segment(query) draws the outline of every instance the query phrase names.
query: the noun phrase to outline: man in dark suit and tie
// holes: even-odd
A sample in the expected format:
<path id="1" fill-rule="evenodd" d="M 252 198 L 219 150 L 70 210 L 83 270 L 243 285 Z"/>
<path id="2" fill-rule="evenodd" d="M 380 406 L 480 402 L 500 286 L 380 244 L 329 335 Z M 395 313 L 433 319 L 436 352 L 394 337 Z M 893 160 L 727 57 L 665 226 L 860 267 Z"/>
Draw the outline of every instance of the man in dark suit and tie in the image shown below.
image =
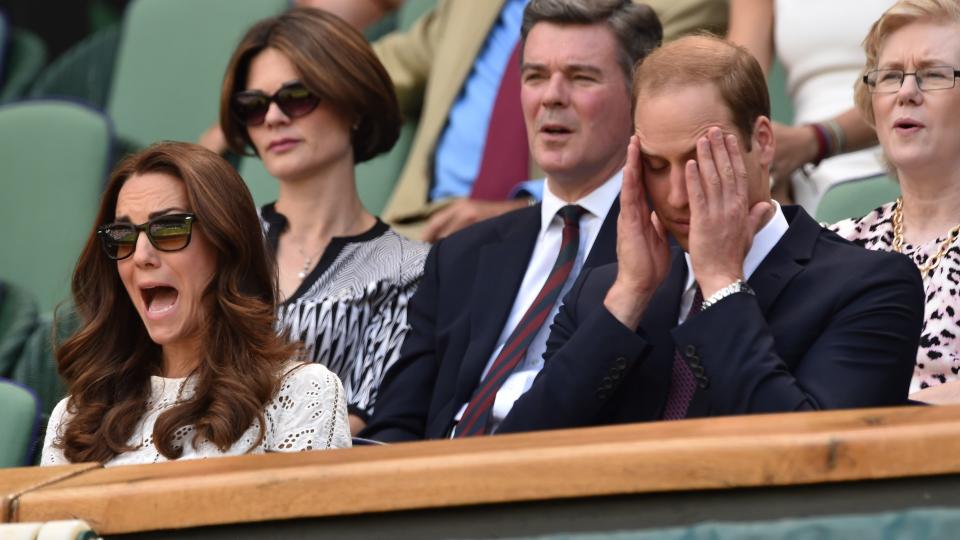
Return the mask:
<path id="1" fill-rule="evenodd" d="M 902 255 L 860 249 L 821 227 L 799 207 L 780 207 L 770 198 L 769 171 L 775 145 L 764 76 L 758 64 L 745 50 L 713 37 L 682 38 L 651 53 L 634 73 L 635 135 L 631 138 L 622 187 L 616 263 L 584 271 L 564 302 L 547 343 L 545 367 L 499 426 L 499 432 L 507 432 L 707 416 L 905 404 L 923 317 L 923 287 L 916 268 Z M 668 234 L 680 247 L 669 245 Z"/>
<path id="2" fill-rule="evenodd" d="M 632 130 L 631 103 L 632 65 L 660 43 L 662 31 L 659 22 L 650 7 L 620 0 L 532 0 L 525 9 L 522 28 L 521 101 L 532 156 L 547 174 L 543 202 L 470 227 L 434 244 L 426 262 L 424 277 L 408 309 L 411 326 L 397 363 L 386 375 L 374 414 L 361 436 L 384 441 L 397 441 L 492 433 L 518 396 L 528 389 L 543 364 L 542 357 L 550 325 L 563 293 L 571 286 L 580 269 L 615 261 L 616 215 L 627 141 Z"/>

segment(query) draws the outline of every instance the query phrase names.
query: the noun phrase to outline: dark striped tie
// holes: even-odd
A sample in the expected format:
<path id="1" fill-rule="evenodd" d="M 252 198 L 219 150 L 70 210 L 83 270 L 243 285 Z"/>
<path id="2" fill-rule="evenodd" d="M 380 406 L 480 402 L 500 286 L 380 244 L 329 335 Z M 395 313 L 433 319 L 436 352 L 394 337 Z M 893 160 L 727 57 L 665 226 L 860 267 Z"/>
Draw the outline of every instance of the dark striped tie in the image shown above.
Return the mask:
<path id="1" fill-rule="evenodd" d="M 534 337 L 542 326 L 551 312 L 574 264 L 579 246 L 579 221 L 585 210 L 578 205 L 566 205 L 557 212 L 563 220 L 562 241 L 557 259 L 542 289 L 509 336 L 486 376 L 482 381 L 470 401 L 454 433 L 455 438 L 484 434 L 489 432 L 489 419 L 496 395 L 503 383 L 524 357 Z"/>
<path id="2" fill-rule="evenodd" d="M 672 370 L 671 379 L 668 390 L 668 394 L 663 416 L 663 420 L 672 420 L 685 418 L 690 403 L 696 390 L 696 378 L 681 354 L 679 350 L 675 350 L 675 355 Z M 702 310 L 703 297 L 700 289 L 697 285 L 692 305 L 685 320 Z"/>

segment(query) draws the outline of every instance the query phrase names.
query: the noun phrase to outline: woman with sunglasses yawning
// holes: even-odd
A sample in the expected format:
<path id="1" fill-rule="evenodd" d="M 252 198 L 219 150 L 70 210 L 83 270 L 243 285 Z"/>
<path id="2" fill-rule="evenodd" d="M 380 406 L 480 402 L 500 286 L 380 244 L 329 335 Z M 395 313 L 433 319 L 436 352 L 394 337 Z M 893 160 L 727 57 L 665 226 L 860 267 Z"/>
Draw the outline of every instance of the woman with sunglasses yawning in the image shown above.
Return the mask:
<path id="1" fill-rule="evenodd" d="M 96 223 L 77 264 L 71 289 L 82 326 L 57 352 L 58 367 L 70 394 L 56 406 L 49 421 L 42 457 L 42 465 L 96 461 L 110 465 L 156 462 L 171 459 L 350 446 L 345 398 L 339 379 L 321 365 L 292 362 L 298 355 L 297 347 L 280 338 L 271 328 L 276 304 L 276 286 L 253 201 L 241 178 L 220 156 L 189 143 L 160 143 L 128 158 L 114 171 L 102 199 Z"/>
<path id="2" fill-rule="evenodd" d="M 427 246 L 400 236 L 362 207 L 355 183 L 354 166 L 392 148 L 399 134 L 400 118 L 392 81 L 361 34 L 340 19 L 319 9 L 299 8 L 255 24 L 242 39 L 229 63 L 222 88 L 220 122 L 229 145 L 235 153 L 256 153 L 279 183 L 278 200 L 261 208 L 261 217 L 269 245 L 277 261 L 280 291 L 283 299 L 278 315 L 280 330 L 304 344 L 309 358 L 338 373 L 345 387 L 353 432 L 358 432 L 373 409 L 384 375 L 399 357 L 399 349 L 408 330 L 406 306 L 420 279 Z"/>

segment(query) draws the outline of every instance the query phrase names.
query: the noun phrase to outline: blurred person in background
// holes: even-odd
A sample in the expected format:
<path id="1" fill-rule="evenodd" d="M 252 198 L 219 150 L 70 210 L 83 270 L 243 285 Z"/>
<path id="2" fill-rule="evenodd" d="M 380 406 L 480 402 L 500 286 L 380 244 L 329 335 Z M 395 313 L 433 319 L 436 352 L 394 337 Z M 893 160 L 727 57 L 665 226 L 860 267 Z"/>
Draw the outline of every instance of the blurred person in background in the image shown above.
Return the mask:
<path id="1" fill-rule="evenodd" d="M 960 231 L 960 88 L 956 87 L 960 68 L 960 4 L 955 0 L 901 0 L 883 14 L 871 27 L 864 43 L 866 63 L 856 89 L 856 103 L 866 122 L 875 127 L 886 160 L 899 180 L 902 195 L 897 201 L 881 206 L 862 218 L 840 221 L 831 227 L 840 235 L 869 249 L 902 253 L 911 259 L 922 275 L 926 296 L 925 319 L 910 390 L 912 399 L 939 403 L 960 401 L 960 326 L 958 322 L 960 303 L 960 245 L 956 242 Z"/>
<path id="2" fill-rule="evenodd" d="M 286 13 L 257 23 L 244 36 L 230 60 L 222 88 L 220 122 L 232 151 L 239 153 L 255 153 L 279 183 L 278 200 L 259 209 L 270 251 L 276 257 L 281 300 L 278 328 L 304 345 L 309 359 L 325 365 L 341 378 L 345 388 L 354 433 L 362 427 L 375 404 L 382 378 L 396 360 L 408 329 L 407 304 L 421 277 L 427 246 L 402 237 L 364 208 L 357 193 L 354 166 L 390 149 L 398 137 L 400 118 L 392 82 L 362 35 L 333 14 L 310 8 L 296 8 Z"/>
<path id="3" fill-rule="evenodd" d="M 872 23 L 894 0 L 860 0 L 856 2 L 771 0 L 731 0 L 728 39 L 746 47 L 758 60 L 765 73 L 769 73 L 775 58 L 779 59 L 786 73 L 786 87 L 795 112 L 794 125 L 773 124 L 777 139 L 777 151 L 771 170 L 774 197 L 785 204 L 800 204 L 813 216 L 823 193 L 836 182 L 885 174 L 874 130 L 864 121 L 853 105 L 853 86 L 863 64 L 863 53 L 859 43 Z"/>

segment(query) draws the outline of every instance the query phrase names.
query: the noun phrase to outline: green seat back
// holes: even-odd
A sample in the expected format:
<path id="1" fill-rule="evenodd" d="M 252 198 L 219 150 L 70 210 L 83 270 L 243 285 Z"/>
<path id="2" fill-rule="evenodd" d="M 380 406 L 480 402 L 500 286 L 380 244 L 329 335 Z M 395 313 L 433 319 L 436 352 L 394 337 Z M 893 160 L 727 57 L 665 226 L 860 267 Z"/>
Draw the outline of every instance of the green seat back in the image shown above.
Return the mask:
<path id="1" fill-rule="evenodd" d="M 276 200 L 278 195 L 278 187 L 277 180 L 269 174 L 258 157 L 248 157 L 241 158 L 238 168 L 238 172 L 245 181 L 252 194 L 255 203 L 259 207 L 265 204 Z"/>
<path id="2" fill-rule="evenodd" d="M 38 323 L 38 310 L 35 299 L 22 288 L 9 283 L 5 283 L 0 279 L 0 328 L 0 377 L 9 378 L 18 364 L 26 345 Z"/>
<path id="3" fill-rule="evenodd" d="M 781 63 L 775 60 L 770 70 L 768 77 L 768 90 L 770 95 L 771 107 L 771 119 L 778 122 L 789 125 L 793 124 L 794 114 L 792 103 L 786 89 L 786 73 Z"/>
<path id="4" fill-rule="evenodd" d="M 134 0 L 128 7 L 124 18 L 118 55 L 108 103 L 108 112 L 115 125 L 118 137 L 132 148 L 144 147 L 159 140 L 177 140 L 195 142 L 204 130 L 217 120 L 221 82 L 229 58 L 243 34 L 256 21 L 282 12 L 288 5 L 288 0 Z"/>
<path id="5" fill-rule="evenodd" d="M 88 36 L 73 46 L 48 65 L 37 77 L 27 95 L 32 98 L 67 97 L 80 100 L 99 109 L 106 108 L 108 91 L 112 78 L 120 35 L 120 25 L 107 27 Z"/>
<path id="6" fill-rule="evenodd" d="M 11 34 L 11 38 L 8 48 L 4 68 L 3 85 L 0 89 L 0 103 L 13 101 L 23 96 L 46 63 L 47 57 L 47 49 L 42 40 L 34 33 L 21 28 L 13 28 Z"/>
<path id="7" fill-rule="evenodd" d="M 4 216 L 5 235 L 0 236 L 0 250 L 4 255 L 0 264 L 0 278 L 23 288 L 36 299 L 42 311 L 47 311 L 69 296 L 69 282 L 75 262 L 92 227 L 110 156 L 110 130 L 106 118 L 97 111 L 72 103 L 55 101 L 27 101 L 0 107 L 0 189 L 0 215 Z"/>
<path id="8" fill-rule="evenodd" d="M 405 0 L 398 10 L 398 22 L 397 20 L 398 29 L 403 30 L 409 29 L 418 19 L 428 11 L 432 9 L 436 6 L 438 0 Z"/>
<path id="9" fill-rule="evenodd" d="M 821 222 L 832 223 L 849 218 L 858 218 L 864 216 L 872 210 L 899 197 L 900 193 L 899 184 L 886 174 L 862 179 L 857 179 L 841 182 L 833 185 L 825 192 L 817 208 L 816 215 L 817 220 Z"/>
<path id="10" fill-rule="evenodd" d="M 0 412 L 0 435 L 0 467 L 12 467 L 28 465 L 32 451 L 34 442 L 37 437 L 39 414 L 35 397 L 28 389 L 9 381 L 0 378 Z"/>

